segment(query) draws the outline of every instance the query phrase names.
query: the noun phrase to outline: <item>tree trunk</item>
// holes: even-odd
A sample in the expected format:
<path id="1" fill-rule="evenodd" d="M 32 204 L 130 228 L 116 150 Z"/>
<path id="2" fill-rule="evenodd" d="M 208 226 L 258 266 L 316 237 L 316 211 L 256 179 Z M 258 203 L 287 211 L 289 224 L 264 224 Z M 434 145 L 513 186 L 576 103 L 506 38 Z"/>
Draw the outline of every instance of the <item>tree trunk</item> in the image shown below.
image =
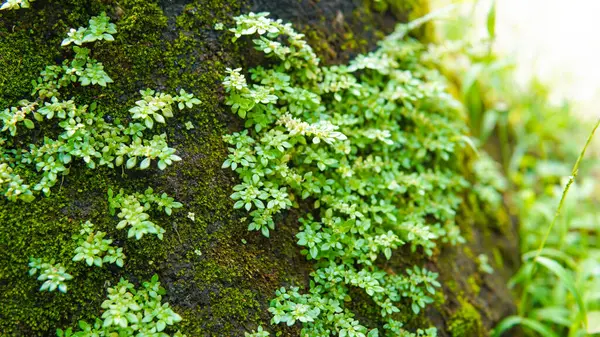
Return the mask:
<path id="1" fill-rule="evenodd" d="M 69 28 L 85 26 L 90 17 L 105 10 L 117 27 L 116 41 L 94 46 L 94 57 L 102 63 L 114 82 L 107 87 L 80 87 L 67 89 L 68 94 L 87 104 L 96 101 L 110 119 L 122 118 L 139 97 L 138 91 L 147 88 L 175 94 L 181 87 L 203 101 L 199 107 L 178 113 L 159 131 L 167 133 L 170 145 L 177 149 L 183 160 L 165 170 L 127 171 L 104 169 L 91 170 L 76 165 L 49 197 L 39 197 L 31 203 L 0 200 L 0 336 L 53 336 L 56 329 L 75 325 L 77 321 L 99 315 L 106 287 L 123 277 L 135 283 L 146 280 L 156 273 L 167 292 L 166 299 L 182 317 L 181 330 L 189 336 L 242 336 L 260 324 L 289 337 L 298 335 L 299 327 L 269 326 L 270 314 L 267 309 L 276 289 L 289 285 L 307 286 L 312 265 L 301 253 L 296 243 L 299 210 L 292 210 L 277 219 L 277 227 L 269 239 L 247 230 L 246 211 L 233 211 L 233 202 L 229 197 L 239 178 L 229 170 L 220 169 L 228 153 L 222 135 L 243 129 L 243 123 L 224 103 L 225 94 L 221 84 L 225 68 L 250 67 L 265 61 L 252 52 L 250 43 L 231 43 L 231 35 L 212 29 L 216 23 L 232 24 L 234 16 L 251 11 L 269 11 L 273 17 L 292 22 L 306 37 L 325 64 L 343 63 L 360 53 L 374 50 L 377 41 L 391 32 L 397 22 L 405 22 L 426 12 L 426 6 L 413 0 L 397 0 L 384 11 L 378 11 L 376 1 L 342 0 L 256 0 L 252 1 L 122 0 L 38 0 L 28 9 L 0 12 L 0 109 L 15 105 L 19 100 L 30 97 L 31 83 L 47 65 L 60 64 L 70 51 L 59 46 Z M 443 289 L 423 315 L 406 314 L 407 328 L 438 326 L 438 336 L 485 336 L 492 326 L 515 309 L 505 282 L 518 263 L 518 247 L 514 225 L 505 210 L 487 210 L 466 194 L 457 218 L 468 242 L 455 247 L 443 245 L 432 257 L 402 249 L 393 263 L 399 266 L 419 263 L 439 273 Z M 167 193 L 185 205 L 184 210 L 159 219 L 166 232 L 164 239 L 128 240 L 123 232 L 115 229 L 116 219 L 108 213 L 107 191 L 123 188 L 128 192 L 144 191 L 148 187 Z M 125 268 L 92 268 L 76 266 L 71 261 L 73 246 L 71 236 L 79 231 L 80 223 L 89 219 L 127 251 Z M 53 258 L 72 267 L 73 280 L 66 294 L 39 292 L 39 281 L 26 275 L 29 256 Z M 364 322 L 376 326 L 380 323 L 365 297 L 354 306 L 355 314 Z M 495 274 L 479 272 L 477 256 L 482 253 L 494 257 Z M 188 212 L 195 213 L 195 222 L 186 216 Z M 194 129 L 186 130 L 186 122 L 192 122 Z M 466 176 L 473 173 L 466 168 Z"/>

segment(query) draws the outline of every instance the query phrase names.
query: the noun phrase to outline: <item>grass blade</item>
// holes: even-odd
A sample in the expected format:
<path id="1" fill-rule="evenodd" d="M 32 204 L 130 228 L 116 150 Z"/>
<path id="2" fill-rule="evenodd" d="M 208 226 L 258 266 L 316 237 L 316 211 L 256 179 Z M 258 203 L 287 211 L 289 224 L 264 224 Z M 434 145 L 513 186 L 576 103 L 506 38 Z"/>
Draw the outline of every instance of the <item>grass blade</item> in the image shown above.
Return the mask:
<path id="1" fill-rule="evenodd" d="M 503 333 L 515 326 L 520 325 L 527 328 L 532 330 L 538 333 L 544 337 L 560 337 L 555 333 L 547 326 L 537 321 L 530 319 L 517 316 L 509 316 L 503 320 L 497 325 L 492 334 L 492 337 L 501 337 Z"/>
<path id="2" fill-rule="evenodd" d="M 560 260 L 564 262 L 568 267 L 573 269 L 577 268 L 577 264 L 573 258 L 566 253 L 556 249 L 547 247 L 542 249 L 541 256 L 545 256 L 556 260 Z M 522 255 L 522 259 L 524 262 L 533 259 L 537 254 L 537 250 L 531 251 Z"/>
<path id="3" fill-rule="evenodd" d="M 545 321 L 564 326 L 568 328 L 572 323 L 569 317 L 570 312 L 567 308 L 563 307 L 546 307 L 533 311 L 530 316 L 534 318 L 538 321 Z"/>
<path id="4" fill-rule="evenodd" d="M 585 322 L 586 313 L 586 309 L 584 303 L 580 294 L 575 285 L 575 282 L 568 270 L 567 270 L 561 265 L 556 261 L 543 256 L 538 256 L 535 261 L 549 270 L 554 274 L 561 280 L 563 284 L 571 293 L 574 297 L 576 301 L 579 308 L 579 317 L 584 317 L 583 321 Z"/>

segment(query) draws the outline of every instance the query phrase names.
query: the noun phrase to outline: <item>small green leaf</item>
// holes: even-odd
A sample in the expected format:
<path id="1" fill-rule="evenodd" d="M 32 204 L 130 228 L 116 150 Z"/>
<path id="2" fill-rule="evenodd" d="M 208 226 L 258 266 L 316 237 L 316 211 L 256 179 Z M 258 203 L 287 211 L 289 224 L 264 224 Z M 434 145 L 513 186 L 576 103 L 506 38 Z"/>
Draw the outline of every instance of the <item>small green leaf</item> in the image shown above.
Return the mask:
<path id="1" fill-rule="evenodd" d="M 137 162 L 137 158 L 135 157 L 130 157 L 127 162 L 126 165 L 127 168 L 130 169 L 131 169 L 136 166 Z"/>
<path id="2" fill-rule="evenodd" d="M 159 320 L 156 325 L 157 329 L 157 331 L 161 332 L 162 331 L 165 329 L 166 325 L 166 324 L 163 320 Z"/>
<path id="3" fill-rule="evenodd" d="M 158 114 L 154 114 L 154 118 L 157 122 L 161 123 L 165 123 L 165 119 L 162 115 Z"/>
<path id="4" fill-rule="evenodd" d="M 140 169 L 142 169 L 143 170 L 148 168 L 151 162 L 150 158 L 145 158 L 140 164 Z"/>
<path id="5" fill-rule="evenodd" d="M 23 121 L 25 126 L 29 129 L 34 129 L 35 125 L 34 125 L 33 121 L 32 121 L 29 119 L 24 119 Z"/>

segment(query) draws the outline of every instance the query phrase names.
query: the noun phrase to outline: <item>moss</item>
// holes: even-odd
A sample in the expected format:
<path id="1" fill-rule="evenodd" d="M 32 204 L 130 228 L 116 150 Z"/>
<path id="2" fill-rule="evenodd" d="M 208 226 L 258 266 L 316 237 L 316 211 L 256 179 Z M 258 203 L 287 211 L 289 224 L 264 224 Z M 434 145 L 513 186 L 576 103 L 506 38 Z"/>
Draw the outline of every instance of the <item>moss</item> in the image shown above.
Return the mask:
<path id="1" fill-rule="evenodd" d="M 371 0 L 367 2 L 369 7 L 378 12 L 387 12 L 392 14 L 395 18 L 401 22 L 405 22 L 417 19 L 425 15 L 430 12 L 430 0 Z M 416 36 L 425 41 L 433 41 L 435 38 L 434 25 L 427 24 L 413 32 Z"/>
<path id="2" fill-rule="evenodd" d="M 442 308 L 442 307 L 446 302 L 446 296 L 443 291 L 437 291 L 433 296 L 434 300 L 434 304 L 438 310 Z"/>
<path id="3" fill-rule="evenodd" d="M 293 22 L 297 30 L 306 35 L 307 40 L 320 58 L 326 64 L 336 64 L 345 63 L 359 53 L 365 53 L 375 49 L 377 42 L 392 31 L 398 21 L 389 13 L 373 11 L 371 6 L 368 2 L 350 1 L 335 1 L 335 5 L 329 1 L 299 0 L 281 0 L 263 3 L 260 10 L 270 12 L 276 17 Z M 296 11 L 302 13 L 301 20 L 295 15 Z M 403 15 L 404 22 L 409 15 Z"/>
<path id="4" fill-rule="evenodd" d="M 468 246 L 464 246 L 463 249 L 464 254 L 471 260 L 473 261 L 477 261 L 477 258 L 470 247 Z"/>
<path id="5" fill-rule="evenodd" d="M 481 290 L 480 283 L 479 279 L 477 274 L 473 274 L 475 275 L 471 275 L 467 280 L 469 287 L 474 296 L 478 296 Z"/>
<path id="6" fill-rule="evenodd" d="M 218 0 L 197 1 L 113 0 L 74 1 L 38 0 L 30 10 L 0 13 L 0 109 L 14 104 L 20 99 L 29 97 L 30 83 L 47 64 L 58 64 L 70 54 L 59 46 L 67 28 L 85 25 L 91 16 L 105 10 L 118 25 L 115 42 L 95 44 L 92 56 L 102 62 L 114 83 L 105 88 L 75 86 L 66 90 L 65 97 L 74 97 L 81 105 L 96 101 L 107 116 L 113 118 L 126 116 L 140 89 L 151 88 L 171 93 L 183 88 L 203 100 L 199 108 L 179 114 L 156 132 L 166 132 L 171 145 L 178 150 L 183 161 L 164 171 L 126 172 L 123 176 L 120 170 L 100 169 L 92 171 L 76 166 L 49 198 L 39 198 L 31 204 L 0 202 L 0 330 L 3 336 L 50 336 L 57 327 L 74 326 L 79 319 L 90 319 L 99 314 L 105 288 L 123 277 L 137 283 L 157 273 L 167 292 L 167 300 L 184 319 L 180 326 L 189 336 L 237 336 L 271 319 L 266 309 L 275 289 L 290 285 L 306 286 L 312 266 L 299 252 L 295 242 L 298 215 L 294 210 L 279 219 L 271 240 L 247 231 L 244 212 L 234 212 L 229 194 L 236 182 L 234 175 L 220 168 L 227 152 L 220 136 L 243 127 L 224 104 L 221 82 L 224 67 L 248 66 L 256 61 L 241 43 L 232 44 L 229 36 L 211 29 L 216 22 L 232 23 L 230 18 L 249 8 L 245 2 Z M 326 63 L 344 62 L 359 52 L 371 50 L 376 41 L 393 28 L 395 19 L 387 13 L 375 12 L 368 6 L 354 4 L 343 12 L 339 25 L 330 25 L 340 11 L 333 11 L 321 1 L 318 14 L 296 20 Z M 140 191 L 149 186 L 166 192 L 185 204 L 184 209 L 170 217 L 158 214 L 152 215 L 167 231 L 163 242 L 149 236 L 140 241 L 128 240 L 125 233 L 115 229 L 116 219 L 108 215 L 106 196 L 108 188 Z M 88 219 L 122 246 L 127 256 L 125 268 L 90 268 L 70 261 L 74 247 L 71 235 L 78 232 L 80 223 Z M 66 265 L 74 276 L 67 294 L 37 292 L 40 282 L 26 276 L 29 256 L 53 258 Z M 407 246 L 387 267 L 400 272 L 408 265 L 430 263 L 422 250 L 412 254 Z M 398 318 L 411 328 L 432 325 L 425 312 L 414 317 L 407 302 L 401 309 L 406 314 Z M 353 309 L 372 326 L 381 326 L 366 295 Z M 449 303 L 461 289 L 455 281 L 451 294 L 438 294 L 436 301 Z M 287 19 L 280 1 L 272 1 L 273 8 L 252 8 L 273 11 L 275 15 Z M 273 329 L 285 336 L 297 335 L 297 328 L 278 326 Z M 432 270 L 453 262 L 440 253 L 440 258 Z M 194 223 L 185 216 L 188 211 L 197 215 Z M 189 131 L 183 125 L 190 120 L 196 128 Z M 303 9 L 308 1 L 293 1 Z M 448 280 L 451 271 L 439 270 Z M 202 252 L 201 257 L 194 253 L 197 248 Z"/>
<path id="7" fill-rule="evenodd" d="M 460 299 L 461 306 L 450 318 L 446 327 L 453 337 L 472 337 L 485 336 L 486 334 L 482 323 L 480 314 L 473 305 L 462 299 Z"/>
<path id="8" fill-rule="evenodd" d="M 5 107 L 13 104 L 31 91 L 31 85 L 30 81 L 38 76 L 40 70 L 53 59 L 53 53 L 46 50 L 37 51 L 36 46 L 35 39 L 31 39 L 34 34 L 24 31 L 19 31 L 19 33 L 7 36 L 6 32 L 0 33 L 0 107 Z M 22 48 L 14 48 L 15 45 L 20 45 Z"/>
<path id="9" fill-rule="evenodd" d="M 458 285 L 457 284 L 455 280 L 448 280 L 445 284 L 449 289 L 451 292 L 456 293 L 459 291 Z"/>
<path id="10" fill-rule="evenodd" d="M 241 9 L 224 1 L 206 1 L 188 5 L 187 10 L 167 18 L 157 1 L 122 0 L 118 3 L 81 1 L 64 4 L 40 1 L 30 10 L 0 14 L 0 21 L 13 23 L 0 28 L 0 106 L 5 107 L 29 96 L 30 82 L 46 65 L 60 63 L 70 52 L 59 47 L 62 36 L 69 28 L 84 25 L 90 16 L 106 10 L 117 23 L 119 31 L 113 43 L 97 43 L 93 49 L 94 57 L 103 62 L 114 83 L 106 88 L 69 88 L 65 96 L 75 96 L 80 103 L 97 101 L 101 109 L 111 118 L 127 115 L 127 109 L 137 98 L 137 91 L 147 87 L 170 92 L 183 88 L 196 94 L 203 102 L 201 108 L 176 118 L 159 132 L 167 132 L 170 141 L 184 159 L 177 167 L 164 171 L 128 172 L 122 177 L 120 170 L 98 169 L 93 172 L 76 166 L 49 198 L 39 198 L 31 204 L 0 202 L 0 262 L 0 308 L 0 330 L 3 336 L 23 335 L 32 336 L 52 335 L 56 327 L 74 326 L 78 319 L 90 319 L 100 313 L 103 289 L 124 277 L 138 283 L 156 273 L 167 290 L 167 299 L 184 318 L 182 329 L 194 336 L 213 335 L 238 335 L 260 322 L 266 322 L 269 318 L 266 306 L 275 289 L 286 282 L 302 284 L 305 275 L 291 273 L 278 261 L 289 258 L 290 250 L 298 255 L 291 235 L 282 230 L 283 239 L 275 235 L 269 246 L 265 240 L 250 238 L 240 214 L 233 212 L 229 196 L 234 179 L 219 168 L 227 153 L 221 138 L 231 125 L 229 113 L 221 103 L 220 80 L 225 63 L 239 63 L 240 55 L 227 39 L 215 35 L 210 27 L 218 20 L 227 20 Z M 168 230 L 163 242 L 148 236 L 139 241 L 127 239 L 124 233 L 115 229 L 116 220 L 107 214 L 106 190 L 124 188 L 130 192 L 143 190 L 148 186 L 166 192 L 186 204 L 186 209 L 171 217 L 152 214 Z M 80 223 L 88 218 L 123 247 L 127 256 L 125 268 L 88 268 L 70 261 L 74 245 L 70 236 L 78 231 Z M 67 294 L 37 292 L 40 282 L 26 276 L 29 256 L 53 258 L 66 265 L 74 276 Z M 302 256 L 292 256 L 301 266 L 298 270 L 307 270 Z M 196 128 L 189 133 L 182 125 L 191 120 Z M 187 211 L 195 212 L 197 220 L 193 222 L 186 217 Z M 192 254 L 195 249 L 201 249 L 203 256 Z M 245 236 L 249 244 L 242 247 L 241 240 Z"/>

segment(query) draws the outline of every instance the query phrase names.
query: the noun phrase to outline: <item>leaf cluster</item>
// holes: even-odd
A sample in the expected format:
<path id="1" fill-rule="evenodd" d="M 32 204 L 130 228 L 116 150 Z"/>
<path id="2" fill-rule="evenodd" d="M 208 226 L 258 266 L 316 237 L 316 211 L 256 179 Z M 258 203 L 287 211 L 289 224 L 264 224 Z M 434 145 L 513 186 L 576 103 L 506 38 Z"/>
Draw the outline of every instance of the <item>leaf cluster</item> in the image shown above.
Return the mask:
<path id="1" fill-rule="evenodd" d="M 42 291 L 47 291 L 51 292 L 57 289 L 63 293 L 67 293 L 67 286 L 65 282 L 74 278 L 70 274 L 66 272 L 66 268 L 59 263 L 55 264 L 55 260 L 45 261 L 39 258 L 35 258 L 31 257 L 29 264 L 30 269 L 28 275 L 33 276 L 39 272 L 40 274 L 36 280 L 44 281 L 39 290 Z"/>
<path id="2" fill-rule="evenodd" d="M 32 2 L 36 1 L 34 0 L 7 0 L 0 5 L 0 10 L 14 10 L 24 8 L 29 8 Z"/>
<path id="3" fill-rule="evenodd" d="M 108 199 L 111 216 L 116 214 L 121 221 L 117 224 L 117 229 L 121 229 L 129 227 L 128 233 L 128 237 L 134 237 L 138 240 L 142 238 L 144 234 L 153 234 L 162 240 L 165 230 L 160 226 L 150 220 L 149 210 L 164 211 L 167 215 L 171 215 L 173 210 L 184 206 L 165 193 L 159 195 L 154 193 L 153 188 L 149 188 L 143 193 L 137 193 L 130 195 L 126 194 L 121 189 L 117 195 L 111 190 L 108 191 Z"/>
<path id="4" fill-rule="evenodd" d="M 121 247 L 117 248 L 111 245 L 113 241 L 110 239 L 104 239 L 107 233 L 99 231 L 93 232 L 93 225 L 90 221 L 86 221 L 82 226 L 80 233 L 74 237 L 77 240 L 78 246 L 75 250 L 75 255 L 72 260 L 75 261 L 84 261 L 89 266 L 94 265 L 98 267 L 102 267 L 103 263 L 113 263 L 120 267 L 123 267 L 125 256 Z"/>
<path id="5" fill-rule="evenodd" d="M 277 215 L 290 208 L 311 202 L 313 210 L 303 217 L 297 238 L 303 254 L 316 263 L 308 291 L 302 295 L 298 288 L 280 289 L 271 304 L 272 323 L 302 324 L 302 336 L 376 336 L 380 331 L 363 326 L 345 304 L 351 300 L 350 288 L 361 289 L 378 305 L 383 320 L 388 322 L 388 336 L 435 336 L 435 328 L 414 333 L 402 330 L 400 322 L 395 321 L 404 303 L 409 303 L 413 313 L 419 313 L 430 302 L 439 284 L 433 272 L 414 266 L 401 273 L 391 273 L 379 267 L 401 246 L 410 245 L 413 251 L 420 249 L 430 256 L 434 253 L 438 240 L 452 245 L 464 242 L 454 218 L 461 199 L 460 193 L 469 186 L 457 164 L 464 148 L 471 143 L 461 116 L 460 105 L 448 92 L 445 80 L 435 69 L 425 66 L 421 60 L 428 50 L 415 40 L 404 37 L 408 27 L 402 25 L 372 53 L 361 55 L 347 65 L 324 67 L 302 34 L 298 33 L 288 24 L 268 18 L 268 13 L 249 13 L 235 18 L 236 26 L 228 30 L 234 34 L 233 41 L 251 34 L 255 48 L 274 61 L 268 68 L 254 67 L 246 76 L 240 68 L 228 69 L 223 84 L 228 94 L 227 103 L 235 114 L 245 119 L 246 130 L 223 137 L 230 144 L 229 155 L 222 167 L 236 171 L 241 180 L 230 197 L 235 200 L 234 208 L 243 209 L 251 214 L 250 230 L 256 230 L 268 237 L 275 228 Z"/>
<path id="6" fill-rule="evenodd" d="M 48 196 L 60 177 L 68 175 L 72 164 L 80 162 L 90 169 L 105 166 L 111 168 L 122 165 L 129 169 L 149 169 L 154 161 L 159 169 L 163 170 L 181 159 L 168 144 L 166 134 L 154 135 L 150 138 L 147 134 L 153 129 L 155 122 L 164 124 L 167 118 L 173 117 L 173 105 L 181 110 L 195 106 L 201 102 L 183 89 L 175 96 L 147 89 L 140 91 L 142 97 L 130 111 L 130 120 L 127 124 L 119 120 L 110 123 L 96 102 L 82 105 L 77 103 L 74 98 L 67 100 L 60 98 L 60 88 L 77 83 L 83 86 L 90 85 L 105 86 L 112 81 L 100 63 L 90 58 L 91 49 L 78 46 L 101 40 L 112 41 L 116 28 L 103 13 L 89 20 L 89 26 L 71 32 L 62 45 L 73 44 L 74 58 L 63 62 L 63 66 L 48 66 L 34 84 L 34 93 L 39 97 L 33 102 L 24 100 L 17 106 L 0 111 L 0 119 L 3 123 L 0 133 L 10 137 L 0 142 L 0 193 L 10 200 L 32 201 L 36 193 L 41 192 Z M 17 137 L 24 127 L 28 131 L 51 121 L 50 130 L 59 130 L 54 138 L 51 132 L 46 132 L 42 140 L 28 145 L 28 150 L 22 149 L 22 138 Z M 38 181 L 33 184 L 26 183 L 18 172 L 22 170 L 31 170 L 32 166 L 38 173 Z"/>
<path id="7" fill-rule="evenodd" d="M 79 321 L 77 329 L 69 328 L 65 330 L 57 329 L 57 337 L 84 337 L 133 336 L 142 337 L 146 336 L 159 337 L 185 337 L 178 331 L 168 333 L 169 327 L 181 321 L 181 317 L 171 309 L 168 303 L 162 303 L 162 297 L 165 292 L 158 281 L 158 276 L 154 275 L 150 282 L 143 282 L 141 288 L 136 289 L 132 283 L 122 278 L 116 286 L 107 289 L 107 298 L 102 304 L 103 313 L 100 318 L 96 318 L 94 323 L 89 323 L 85 321 Z"/>

